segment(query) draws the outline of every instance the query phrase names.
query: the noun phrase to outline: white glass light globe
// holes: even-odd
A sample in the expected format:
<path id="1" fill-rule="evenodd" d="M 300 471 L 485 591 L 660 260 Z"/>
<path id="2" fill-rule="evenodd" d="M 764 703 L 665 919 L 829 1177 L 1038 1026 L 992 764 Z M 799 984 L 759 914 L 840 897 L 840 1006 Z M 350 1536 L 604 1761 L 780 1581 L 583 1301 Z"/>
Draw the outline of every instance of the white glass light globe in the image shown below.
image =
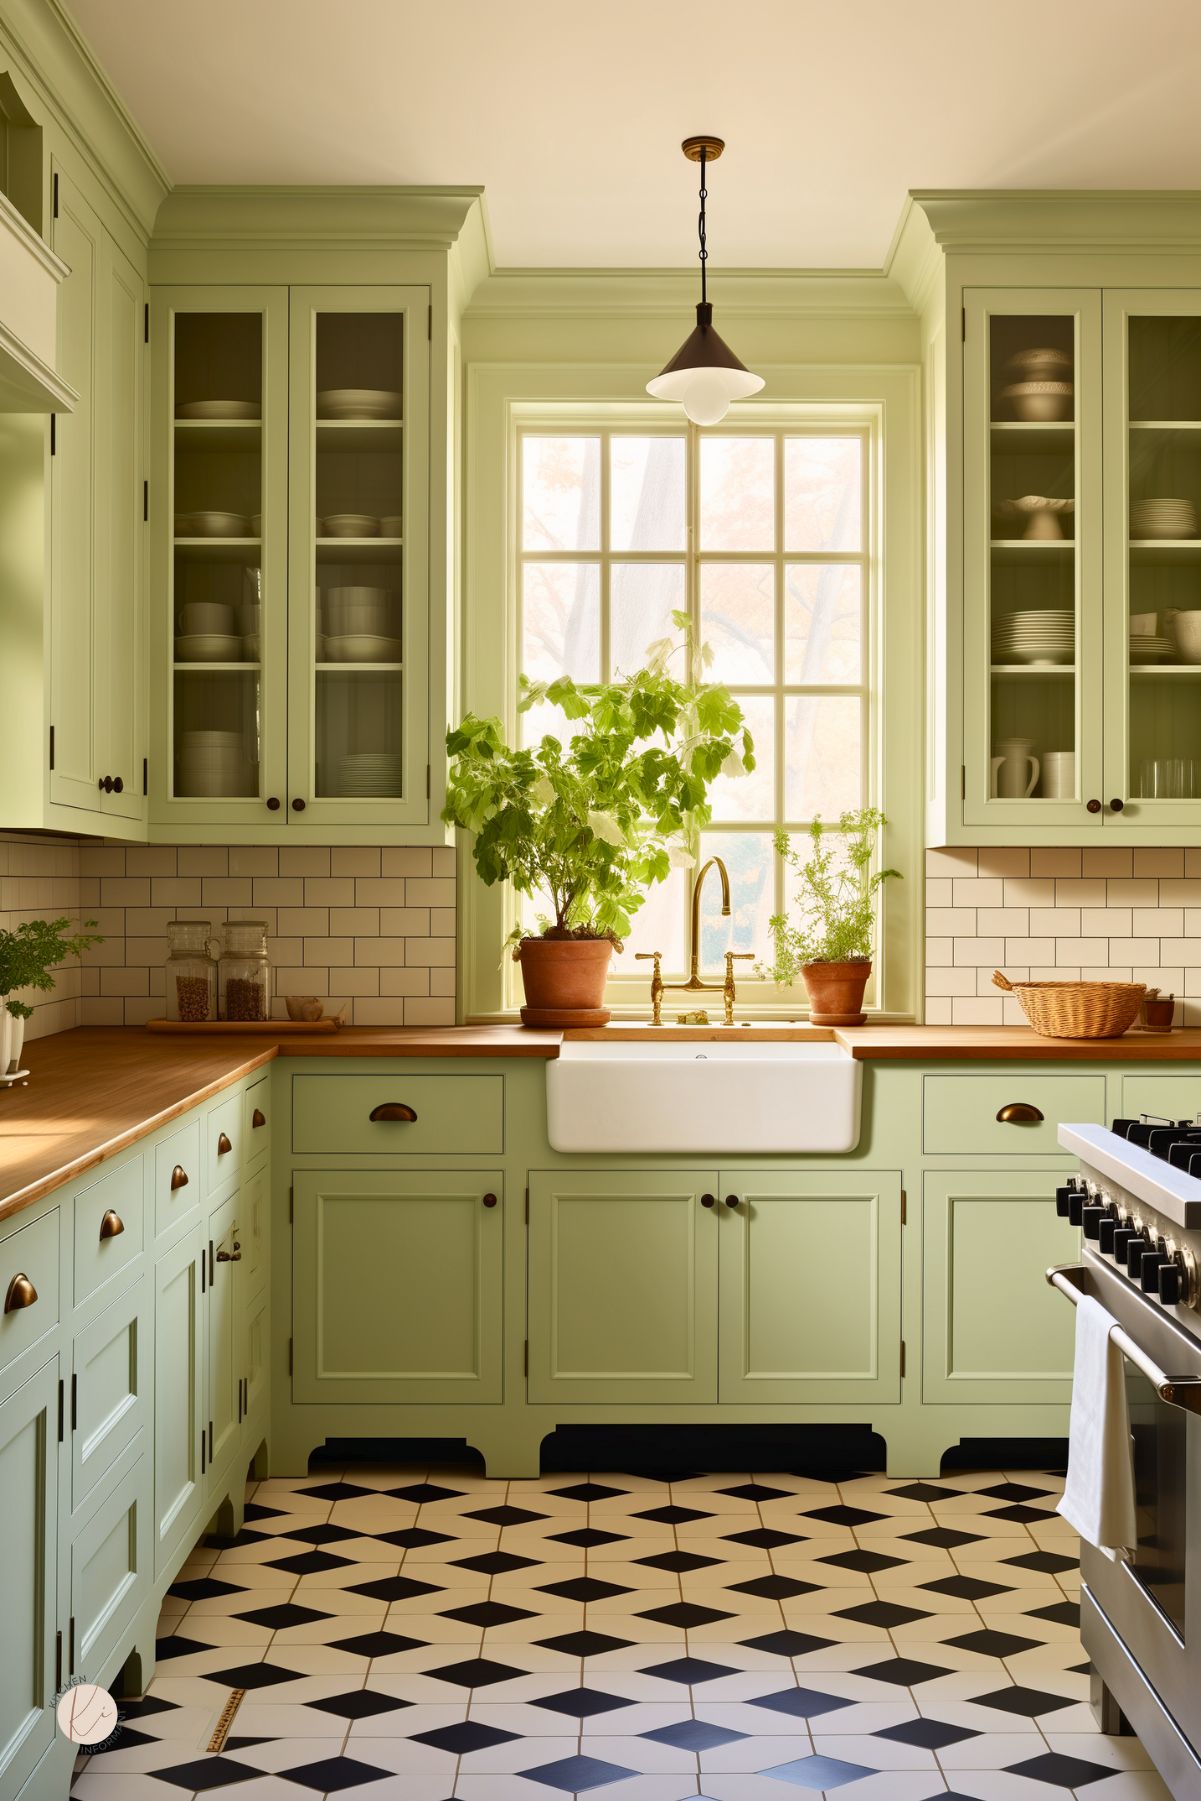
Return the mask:
<path id="1" fill-rule="evenodd" d="M 696 363 L 662 373 L 647 384 L 647 390 L 653 397 L 680 403 L 690 421 L 702 426 L 714 425 L 723 419 L 733 401 L 747 398 L 763 389 L 763 379 L 741 367 L 734 368 L 712 363 Z"/>

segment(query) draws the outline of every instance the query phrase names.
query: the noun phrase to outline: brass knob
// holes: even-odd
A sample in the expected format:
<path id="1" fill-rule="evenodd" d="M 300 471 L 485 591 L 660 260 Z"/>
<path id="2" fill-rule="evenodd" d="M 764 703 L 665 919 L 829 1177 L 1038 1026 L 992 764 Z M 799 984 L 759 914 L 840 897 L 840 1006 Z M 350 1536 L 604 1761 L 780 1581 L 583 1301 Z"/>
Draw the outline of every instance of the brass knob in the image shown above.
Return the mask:
<path id="1" fill-rule="evenodd" d="M 709 1193 L 705 1193 L 700 1196 L 700 1202 L 702 1206 L 707 1209 L 713 1208 L 715 1204 L 715 1198 L 713 1194 Z"/>
<path id="2" fill-rule="evenodd" d="M 735 1194 L 728 1194 L 725 1198 L 725 1205 L 731 1209 L 737 1209 L 740 1203 L 740 1197 Z"/>
<path id="3" fill-rule="evenodd" d="M 252 1114 L 252 1129 L 258 1129 L 266 1125 L 266 1117 L 260 1109 L 255 1108 Z"/>
<path id="4" fill-rule="evenodd" d="M 25 1272 L 18 1272 L 10 1281 L 6 1295 L 3 1310 L 5 1314 L 27 1308 L 38 1300 L 38 1291 Z"/>
<path id="5" fill-rule="evenodd" d="M 996 1117 L 997 1123 L 1042 1123 L 1045 1116 L 1038 1107 L 1030 1103 L 1015 1102 L 1006 1104 L 998 1110 Z"/>
<path id="6" fill-rule="evenodd" d="M 217 1154 L 220 1155 L 226 1154 L 232 1151 L 232 1144 L 228 1136 L 225 1132 L 220 1132 L 217 1143 Z"/>
<path id="7" fill-rule="evenodd" d="M 498 1198 L 496 1194 L 489 1192 L 482 1197 L 482 1203 L 485 1208 L 491 1209 L 496 1207 L 498 1203 Z"/>
<path id="8" fill-rule="evenodd" d="M 369 1121 L 376 1123 L 385 1122 L 414 1123 L 418 1119 L 415 1110 L 407 1104 L 391 1102 L 378 1104 L 369 1114 Z"/>
<path id="9" fill-rule="evenodd" d="M 170 1180 L 170 1190 L 174 1192 L 188 1185 L 191 1180 L 182 1166 L 178 1164 L 173 1168 Z"/>
<path id="10" fill-rule="evenodd" d="M 125 1229 L 123 1221 L 114 1209 L 109 1208 L 102 1216 L 99 1229 L 99 1238 L 101 1242 L 115 1237 L 124 1233 Z"/>

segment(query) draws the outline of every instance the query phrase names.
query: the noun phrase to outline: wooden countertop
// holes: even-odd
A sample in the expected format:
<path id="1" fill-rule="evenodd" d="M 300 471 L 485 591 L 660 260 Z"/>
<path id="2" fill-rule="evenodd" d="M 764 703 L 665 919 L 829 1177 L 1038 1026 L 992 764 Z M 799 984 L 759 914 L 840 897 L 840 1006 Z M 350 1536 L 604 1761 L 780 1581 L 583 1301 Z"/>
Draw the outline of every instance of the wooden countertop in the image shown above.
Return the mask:
<path id="1" fill-rule="evenodd" d="M 31 1073 L 30 1084 L 0 1092 L 0 1221 L 16 1212 L 277 1057 L 507 1057 L 548 1060 L 557 1056 L 564 1034 L 505 1025 L 446 1028 L 348 1028 L 330 1037 L 215 1037 L 153 1036 L 136 1029 L 82 1028 L 29 1043 L 25 1058 Z M 1201 1063 L 1201 1029 L 1182 1030 L 1165 1036 L 1131 1033 L 1117 1040 L 1053 1040 L 1038 1038 L 1026 1027 L 987 1028 L 880 1025 L 834 1030 L 764 1024 L 733 1029 L 743 1038 L 762 1040 L 835 1039 L 858 1060 L 956 1062 L 1011 1060 L 1037 1062 Z M 730 1035 L 721 1027 L 662 1028 L 662 1036 L 716 1041 Z M 642 1038 L 652 1028 L 620 1024 L 586 1036 Z"/>

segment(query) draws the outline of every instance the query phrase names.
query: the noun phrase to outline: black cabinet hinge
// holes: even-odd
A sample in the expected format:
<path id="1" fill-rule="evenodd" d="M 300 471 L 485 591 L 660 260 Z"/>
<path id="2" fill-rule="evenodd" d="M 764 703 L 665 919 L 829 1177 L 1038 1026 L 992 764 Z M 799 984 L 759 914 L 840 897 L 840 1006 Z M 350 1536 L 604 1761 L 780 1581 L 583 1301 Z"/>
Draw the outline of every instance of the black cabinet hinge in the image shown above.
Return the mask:
<path id="1" fill-rule="evenodd" d="M 900 1192 L 900 1222 L 903 1227 L 907 1222 L 907 1195 L 905 1189 Z"/>
<path id="2" fill-rule="evenodd" d="M 56 220 L 59 216 L 59 176 L 57 172 L 53 174 L 52 183 L 52 215 Z"/>
<path id="3" fill-rule="evenodd" d="M 213 1444 L 214 1440 L 213 1421 L 210 1419 L 208 1423 L 208 1457 L 211 1465 L 213 1457 Z"/>
<path id="4" fill-rule="evenodd" d="M 529 1342 L 528 1339 L 524 1341 L 523 1352 L 523 1373 L 527 1378 L 529 1373 Z"/>
<path id="5" fill-rule="evenodd" d="M 906 1372 L 906 1344 L 903 1339 L 900 1344 L 899 1374 L 904 1379 Z"/>
<path id="6" fill-rule="evenodd" d="M 142 773 L 143 779 L 142 788 L 143 796 L 148 796 L 148 758 L 143 757 L 143 764 Z"/>
<path id="7" fill-rule="evenodd" d="M 77 1374 L 73 1372 L 71 1379 L 70 1394 L 70 1427 L 73 1434 L 77 1429 Z"/>
<path id="8" fill-rule="evenodd" d="M 426 776 L 426 797 L 428 801 L 431 798 L 432 786 L 432 766 L 427 763 Z"/>
<path id="9" fill-rule="evenodd" d="M 64 1381 L 59 1378 L 58 1385 L 57 1410 L 57 1439 L 60 1444 L 64 1441 Z"/>
<path id="10" fill-rule="evenodd" d="M 75 1664 L 75 1615 L 69 1617 L 68 1640 L 68 1660 L 67 1675 L 74 1674 Z"/>
<path id="11" fill-rule="evenodd" d="M 288 1203 L 289 1209 L 288 1216 L 289 1224 L 293 1223 L 294 1215 L 294 1188 L 290 1185 Z"/>
<path id="12" fill-rule="evenodd" d="M 150 316 L 149 301 L 144 303 L 144 342 L 149 345 L 150 339 Z"/>
<path id="13" fill-rule="evenodd" d="M 525 1222 L 528 1226 L 529 1221 L 530 1193 L 529 1186 L 525 1187 L 524 1206 L 524 1216 Z"/>
<path id="14" fill-rule="evenodd" d="M 294 1342 L 291 1336 L 288 1340 L 288 1372 L 290 1376 L 293 1372 L 293 1348 Z"/>
<path id="15" fill-rule="evenodd" d="M 49 768 L 52 772 L 55 767 L 55 728 L 52 723 L 49 728 Z"/>
<path id="16" fill-rule="evenodd" d="M 432 303 L 427 307 L 427 339 L 432 343 Z"/>
<path id="17" fill-rule="evenodd" d="M 200 1436 L 200 1441 L 201 1475 L 205 1475 L 207 1466 L 206 1461 L 206 1440 L 203 1425 Z"/>
<path id="18" fill-rule="evenodd" d="M 966 325 L 967 321 L 966 314 L 966 307 L 961 308 L 961 340 L 966 343 Z"/>
<path id="19" fill-rule="evenodd" d="M 55 1635 L 55 1685 L 56 1693 L 62 1687 L 63 1675 L 63 1636 L 60 1629 Z"/>
<path id="20" fill-rule="evenodd" d="M 143 521 L 148 523 L 149 515 L 149 487 L 148 480 L 144 479 L 143 486 Z"/>
<path id="21" fill-rule="evenodd" d="M 961 799 L 966 799 L 966 766 L 961 766 Z"/>
<path id="22" fill-rule="evenodd" d="M 50 454 L 52 457 L 56 455 L 56 414 L 50 413 Z"/>

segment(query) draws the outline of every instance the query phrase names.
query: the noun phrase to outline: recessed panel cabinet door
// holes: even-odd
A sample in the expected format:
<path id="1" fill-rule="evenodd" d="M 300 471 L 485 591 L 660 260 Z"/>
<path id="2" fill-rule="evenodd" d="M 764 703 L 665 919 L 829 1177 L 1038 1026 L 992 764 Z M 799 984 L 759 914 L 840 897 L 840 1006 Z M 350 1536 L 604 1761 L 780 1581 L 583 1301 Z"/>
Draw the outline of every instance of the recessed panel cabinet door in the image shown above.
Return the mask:
<path id="1" fill-rule="evenodd" d="M 56 1552 L 57 1548 L 57 1449 L 58 1361 L 54 1359 L 10 1397 L 0 1414 L 0 1514 L 4 1523 L 4 1552 L 0 1568 L 0 1793 L 14 1795 L 54 1734 Z"/>
<path id="2" fill-rule="evenodd" d="M 893 1171 L 749 1172 L 725 1169 L 720 1174 L 720 1398 L 724 1401 L 897 1401 L 900 1393 L 900 1173 Z"/>
<path id="3" fill-rule="evenodd" d="M 717 1399 L 717 1292 L 718 1220 L 716 1171 L 686 1169 L 664 1172 L 618 1171 L 532 1173 L 530 1179 L 529 1268 L 529 1400 L 533 1402 L 710 1402 Z"/>
<path id="4" fill-rule="evenodd" d="M 98 507 L 97 560 L 103 570 L 97 621 L 97 681 L 101 681 L 99 775 L 112 777 L 113 789 L 102 796 L 102 811 L 124 818 L 143 819 L 147 805 L 143 790 L 143 759 L 146 755 L 144 688 L 143 519 L 145 364 L 144 327 L 145 288 L 141 276 L 111 240 L 106 238 L 101 272 L 103 308 L 97 387 Z"/>
<path id="5" fill-rule="evenodd" d="M 1044 1280 L 1048 1266 L 1075 1261 L 1079 1251 L 1079 1231 L 1055 1215 L 1054 1190 L 1061 1173 L 1051 1169 L 1014 1172 L 967 1171 L 927 1173 L 924 1184 L 923 1254 L 925 1329 L 923 1359 L 923 1401 L 928 1402 L 1066 1403 L 1070 1398 L 1075 1312 Z"/>
<path id="6" fill-rule="evenodd" d="M 502 1398 L 503 1182 L 499 1172 L 305 1172 L 294 1176 L 293 1401 L 404 1402 L 496 1402 Z"/>
<path id="7" fill-rule="evenodd" d="M 198 1224 L 156 1262 L 155 1326 L 154 1523 L 156 1571 L 159 1575 L 191 1528 L 200 1503 L 204 1460 L 200 1442 L 207 1423 L 203 1415 L 204 1371 L 203 1311 L 207 1247 Z"/>
<path id="8" fill-rule="evenodd" d="M 210 1467 L 219 1467 L 234 1443 L 239 1422 L 236 1389 L 238 1375 L 236 1349 L 235 1271 L 241 1256 L 240 1219 L 241 1195 L 236 1192 L 208 1216 L 209 1258 L 206 1328 L 207 1359 L 208 1451 Z"/>

